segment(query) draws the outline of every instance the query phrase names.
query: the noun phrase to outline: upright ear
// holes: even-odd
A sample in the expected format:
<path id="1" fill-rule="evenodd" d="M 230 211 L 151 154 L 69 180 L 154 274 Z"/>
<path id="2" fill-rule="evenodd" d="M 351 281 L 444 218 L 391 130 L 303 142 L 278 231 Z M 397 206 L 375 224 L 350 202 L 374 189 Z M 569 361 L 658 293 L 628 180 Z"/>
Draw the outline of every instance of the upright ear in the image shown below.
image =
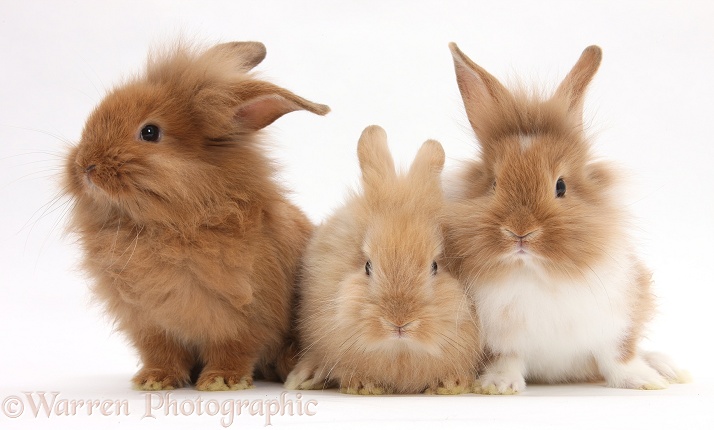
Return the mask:
<path id="1" fill-rule="evenodd" d="M 267 82 L 259 81 L 244 81 L 237 84 L 235 91 L 236 95 L 241 102 L 236 108 L 235 117 L 243 126 L 249 130 L 257 131 L 269 125 L 285 114 L 298 110 L 306 110 L 319 115 L 325 115 L 331 110 L 328 106 L 311 102 L 287 90 Z"/>
<path id="2" fill-rule="evenodd" d="M 466 109 L 467 116 L 471 125 L 482 143 L 485 139 L 489 128 L 490 118 L 494 118 L 493 110 L 513 99 L 509 91 L 494 77 L 470 59 L 452 41 L 449 45 L 453 58 L 458 86 Z"/>
<path id="3" fill-rule="evenodd" d="M 428 140 L 423 143 L 416 156 L 409 170 L 409 176 L 417 181 L 436 185 L 440 187 L 440 175 L 443 169 L 445 161 L 445 153 L 441 144 L 435 140 Z"/>
<path id="4" fill-rule="evenodd" d="M 232 64 L 235 70 L 241 72 L 247 72 L 257 66 L 266 57 L 266 48 L 261 42 L 229 42 L 216 45 L 204 52 L 202 56 L 220 63 Z"/>
<path id="5" fill-rule="evenodd" d="M 378 126 L 374 125 L 366 127 L 360 137 L 358 144 L 358 156 L 365 193 L 370 194 L 384 186 L 393 182 L 396 178 L 396 170 L 392 156 L 387 145 L 387 136 L 385 130 Z"/>
<path id="6" fill-rule="evenodd" d="M 602 58 L 602 51 L 598 46 L 592 45 L 585 49 L 577 62 L 558 87 L 553 97 L 560 98 L 567 101 L 569 113 L 579 118 L 582 118 L 585 91 L 598 69 Z"/>

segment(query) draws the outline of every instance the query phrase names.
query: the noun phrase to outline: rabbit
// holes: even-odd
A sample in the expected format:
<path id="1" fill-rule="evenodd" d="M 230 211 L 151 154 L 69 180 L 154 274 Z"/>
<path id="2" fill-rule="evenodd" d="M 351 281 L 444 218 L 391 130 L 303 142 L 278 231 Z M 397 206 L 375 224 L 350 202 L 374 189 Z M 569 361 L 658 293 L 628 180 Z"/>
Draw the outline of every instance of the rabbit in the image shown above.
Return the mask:
<path id="1" fill-rule="evenodd" d="M 421 393 L 456 394 L 469 391 L 475 379 L 480 339 L 472 307 L 457 279 L 441 267 L 442 233 L 440 222 L 442 203 L 440 175 L 445 159 L 444 150 L 438 142 L 430 140 L 423 143 L 407 175 L 398 175 L 387 145 L 386 133 L 379 126 L 370 126 L 363 131 L 358 144 L 358 156 L 362 174 L 362 193 L 352 194 L 346 204 L 318 227 L 306 250 L 299 289 L 298 338 L 302 350 L 296 366 L 285 382 L 286 389 L 314 389 L 338 386 L 343 393 L 355 394 Z"/>
<path id="2" fill-rule="evenodd" d="M 83 251 L 82 266 L 93 281 L 93 293 L 139 353 L 143 366 L 131 380 L 136 390 L 165 390 L 183 387 L 194 379 L 197 390 L 232 390 L 252 388 L 254 369 L 262 376 L 284 378 L 292 367 L 290 328 L 299 259 L 314 227 L 304 213 L 286 199 L 286 190 L 277 182 L 275 165 L 266 157 L 259 131 L 289 111 L 306 110 L 323 116 L 330 110 L 327 106 L 310 102 L 282 88 L 256 78 L 249 72 L 267 55 L 263 43 L 231 41 L 204 50 L 181 43 L 149 57 L 145 72 L 112 90 L 89 116 L 79 141 L 66 156 L 63 185 L 73 203 L 69 225 Z"/>
<path id="3" fill-rule="evenodd" d="M 513 394 L 525 389 L 526 381 L 553 383 L 603 380 L 611 387 L 638 389 L 662 389 L 675 382 L 686 382 L 690 377 L 662 354 L 641 351 L 638 347 L 646 324 L 653 316 L 655 302 L 651 287 L 651 273 L 635 252 L 628 230 L 628 218 L 617 189 L 621 182 L 617 170 L 607 162 L 594 159 L 583 125 L 583 101 L 586 90 L 601 63 L 601 48 L 589 46 L 550 98 L 543 98 L 526 89 L 511 91 L 450 43 L 457 80 L 467 114 L 480 145 L 480 158 L 469 162 L 455 179 L 445 222 L 445 262 L 466 287 L 475 304 L 484 339 L 487 361 L 475 390 L 487 394 Z"/>

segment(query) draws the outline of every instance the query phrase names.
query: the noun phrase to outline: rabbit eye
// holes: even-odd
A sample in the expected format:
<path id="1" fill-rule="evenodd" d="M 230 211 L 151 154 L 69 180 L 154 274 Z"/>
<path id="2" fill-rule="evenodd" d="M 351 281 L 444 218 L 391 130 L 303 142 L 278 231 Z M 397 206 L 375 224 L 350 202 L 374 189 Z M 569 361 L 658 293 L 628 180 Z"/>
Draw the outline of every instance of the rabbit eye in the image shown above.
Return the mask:
<path id="1" fill-rule="evenodd" d="M 560 198 L 564 197 L 566 190 L 566 185 L 562 177 L 557 180 L 556 185 L 556 197 Z"/>
<path id="2" fill-rule="evenodd" d="M 158 142 L 161 136 L 161 132 L 158 126 L 152 124 L 148 124 L 143 127 L 140 132 L 140 136 L 141 140 L 149 142 Z"/>
<path id="3" fill-rule="evenodd" d="M 438 270 L 438 266 L 436 261 L 434 261 L 431 267 L 432 275 L 436 275 Z"/>
<path id="4" fill-rule="evenodd" d="M 365 272 L 367 276 L 371 276 L 372 269 L 372 265 L 370 260 L 368 260 L 365 265 Z"/>

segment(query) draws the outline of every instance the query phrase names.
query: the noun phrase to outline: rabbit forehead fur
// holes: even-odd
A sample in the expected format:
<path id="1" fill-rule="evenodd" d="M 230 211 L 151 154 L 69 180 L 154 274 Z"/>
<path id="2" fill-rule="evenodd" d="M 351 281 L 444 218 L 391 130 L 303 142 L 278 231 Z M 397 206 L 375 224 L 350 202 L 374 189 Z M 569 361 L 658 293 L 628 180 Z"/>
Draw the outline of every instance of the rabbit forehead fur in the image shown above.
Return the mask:
<path id="1" fill-rule="evenodd" d="M 362 248 L 364 256 L 371 261 L 373 267 L 379 271 L 405 277 L 410 274 L 429 273 L 432 266 L 432 262 L 441 257 L 442 249 L 442 243 L 441 230 L 435 220 L 438 214 L 418 214 L 395 208 L 394 212 L 387 214 L 373 215 L 367 225 Z"/>

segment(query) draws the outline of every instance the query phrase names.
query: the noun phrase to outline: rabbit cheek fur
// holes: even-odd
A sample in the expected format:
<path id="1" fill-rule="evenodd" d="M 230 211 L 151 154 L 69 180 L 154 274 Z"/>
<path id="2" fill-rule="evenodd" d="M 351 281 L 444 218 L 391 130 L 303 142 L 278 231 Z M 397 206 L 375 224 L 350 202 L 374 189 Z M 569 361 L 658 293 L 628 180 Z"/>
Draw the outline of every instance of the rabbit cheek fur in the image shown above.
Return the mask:
<path id="1" fill-rule="evenodd" d="M 589 46 L 551 99 L 542 100 L 523 91 L 512 93 L 451 44 L 457 77 L 469 120 L 481 144 L 481 160 L 470 162 L 456 181 L 458 185 L 449 205 L 446 240 L 447 261 L 465 284 L 477 307 L 489 361 L 476 388 L 488 394 L 508 394 L 524 390 L 526 380 L 545 382 L 591 381 L 604 377 L 610 387 L 657 389 L 688 378 L 663 355 L 639 351 L 637 347 L 646 322 L 652 318 L 654 307 L 650 273 L 634 254 L 627 234 L 625 214 L 617 200 L 617 173 L 606 163 L 593 161 L 582 127 L 582 108 L 584 91 L 600 64 L 601 50 Z"/>
<path id="2" fill-rule="evenodd" d="M 79 144 L 70 150 L 66 161 L 65 188 L 74 202 L 70 228 L 77 235 L 84 254 L 83 267 L 94 280 L 94 293 L 139 352 L 143 366 L 132 381 L 138 390 L 174 389 L 189 383 L 192 369 L 202 369 L 196 384 L 201 391 L 250 388 L 255 367 L 263 376 L 285 378 L 291 367 L 289 332 L 295 279 L 301 254 L 313 228 L 307 217 L 284 197 L 285 192 L 275 183 L 273 167 L 260 148 L 257 132 L 283 114 L 300 108 L 324 115 L 329 109 L 303 99 L 283 89 L 255 79 L 247 72 L 265 57 L 265 48 L 258 42 L 237 42 L 218 45 L 202 53 L 180 46 L 150 60 L 146 74 L 112 91 L 89 117 Z M 149 123 L 161 132 L 144 138 L 142 129 Z"/>
<path id="3" fill-rule="evenodd" d="M 442 202 L 438 174 L 443 166 L 444 156 L 440 145 L 432 140 L 423 145 L 407 177 L 397 176 L 386 143 L 386 136 L 381 128 L 374 126 L 365 129 L 359 144 L 360 163 L 363 173 L 363 195 L 356 195 L 318 228 L 305 253 L 304 273 L 301 278 L 299 324 L 300 344 L 304 349 L 297 365 L 286 381 L 287 389 L 311 389 L 337 385 L 344 392 L 357 394 L 408 393 L 428 392 L 454 394 L 470 390 L 475 376 L 480 342 L 471 305 L 459 282 L 446 271 L 440 269 L 442 233 L 439 221 Z"/>

